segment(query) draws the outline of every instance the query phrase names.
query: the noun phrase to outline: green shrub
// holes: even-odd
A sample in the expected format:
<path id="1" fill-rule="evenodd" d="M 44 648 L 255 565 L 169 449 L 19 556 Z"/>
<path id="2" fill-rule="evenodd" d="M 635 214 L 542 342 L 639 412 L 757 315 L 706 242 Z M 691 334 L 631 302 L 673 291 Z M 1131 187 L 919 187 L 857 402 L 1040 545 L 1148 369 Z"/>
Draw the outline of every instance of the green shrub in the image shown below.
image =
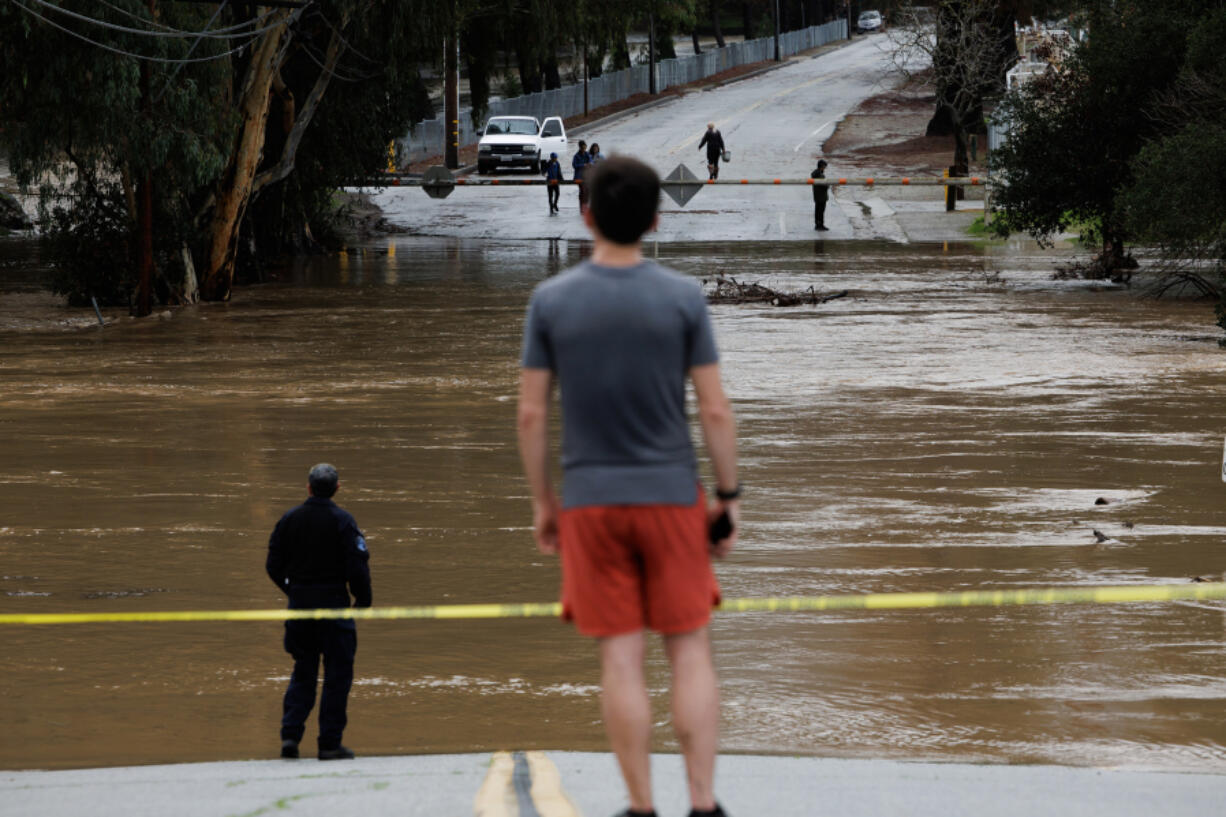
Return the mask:
<path id="1" fill-rule="evenodd" d="M 41 218 L 45 227 L 42 242 L 54 269 L 49 288 L 55 293 L 66 297 L 68 304 L 74 306 L 88 306 L 92 295 L 101 305 L 129 305 L 134 289 L 131 224 L 122 196 L 117 189 L 95 195 L 81 195 L 70 208 L 55 206 Z"/>

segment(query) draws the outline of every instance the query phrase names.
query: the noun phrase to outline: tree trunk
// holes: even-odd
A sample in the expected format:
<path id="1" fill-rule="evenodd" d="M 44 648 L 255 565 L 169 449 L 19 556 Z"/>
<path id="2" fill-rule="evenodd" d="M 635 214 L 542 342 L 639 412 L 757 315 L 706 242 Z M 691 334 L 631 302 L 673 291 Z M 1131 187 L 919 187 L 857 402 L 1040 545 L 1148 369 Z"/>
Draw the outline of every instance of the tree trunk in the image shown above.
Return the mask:
<path id="1" fill-rule="evenodd" d="M 936 40 L 932 58 L 934 73 L 938 78 L 937 89 L 936 109 L 926 128 L 925 136 L 942 136 L 955 135 L 958 124 L 954 115 L 958 89 L 953 87 L 951 82 L 939 79 L 953 77 L 956 73 L 954 69 L 958 59 L 955 43 L 956 33 L 961 23 L 957 7 L 948 3 L 942 3 L 937 8 L 935 32 Z"/>
<path id="2" fill-rule="evenodd" d="M 754 37 L 753 24 L 753 16 L 751 4 L 747 2 L 741 3 L 742 9 L 743 36 L 745 40 L 749 40 Z"/>
<path id="3" fill-rule="evenodd" d="M 720 21 L 720 13 L 719 0 L 709 0 L 708 6 L 711 19 L 714 36 L 718 48 L 725 48 L 726 44 L 721 30 Z"/>
<path id="4" fill-rule="evenodd" d="M 700 46 L 697 25 L 695 25 L 691 31 L 692 43 L 695 56 L 703 53 Z"/>
<path id="5" fill-rule="evenodd" d="M 549 56 L 542 61 L 542 73 L 544 78 L 545 90 L 557 89 L 561 87 L 561 80 L 559 67 L 556 52 L 551 51 Z"/>
<path id="6" fill-rule="evenodd" d="M 662 25 L 658 18 L 656 21 L 656 34 L 655 38 L 656 48 L 656 54 L 655 58 L 657 62 L 663 59 L 676 59 L 676 53 L 673 34 L 674 35 L 673 23 L 667 21 Z"/>
<path id="7" fill-rule="evenodd" d="M 588 76 L 591 80 L 602 76 L 604 63 L 607 53 L 607 49 L 605 45 L 601 45 L 598 49 L 588 51 L 586 55 Z"/>
<path id="8" fill-rule="evenodd" d="M 262 157 L 272 82 L 276 73 L 278 57 L 282 55 L 281 45 L 287 34 L 286 11 L 276 12 L 274 28 L 262 35 L 251 58 L 239 95 L 238 111 L 241 124 L 235 149 L 214 197 L 207 240 L 205 276 L 201 290 L 202 298 L 209 301 L 227 300 L 230 294 L 235 270 L 235 256 L 240 225 L 250 198 L 252 186 Z"/>
<path id="9" fill-rule="evenodd" d="M 967 127 L 961 122 L 955 122 L 954 136 L 955 148 L 953 170 L 953 175 L 960 177 L 969 176 L 969 136 Z M 961 200 L 965 199 L 965 188 L 960 186 L 956 188 L 956 199 Z"/>
<path id="10" fill-rule="evenodd" d="M 540 67 L 540 62 L 533 46 L 520 42 L 516 48 L 517 67 L 520 77 L 522 91 L 524 95 L 541 91 L 542 87 Z"/>

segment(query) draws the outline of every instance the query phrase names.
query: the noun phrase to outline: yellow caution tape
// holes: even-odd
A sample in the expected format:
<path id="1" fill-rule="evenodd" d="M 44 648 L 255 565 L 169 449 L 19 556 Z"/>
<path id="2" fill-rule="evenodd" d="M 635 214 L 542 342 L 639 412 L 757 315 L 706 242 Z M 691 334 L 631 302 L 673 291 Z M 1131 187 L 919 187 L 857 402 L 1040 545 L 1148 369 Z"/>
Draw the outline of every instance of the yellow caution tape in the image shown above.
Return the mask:
<path id="1" fill-rule="evenodd" d="M 1173 585 L 1146 585 L 945 592 L 727 599 L 717 609 L 721 612 L 790 612 L 859 609 L 884 610 L 1077 603 L 1106 604 L 1226 599 L 1226 582 L 1210 582 Z M 470 604 L 327 609 L 76 613 L 0 613 L 0 624 L 62 624 L 148 622 L 275 621 L 310 619 L 481 619 L 553 617 L 561 616 L 561 603 Z"/>

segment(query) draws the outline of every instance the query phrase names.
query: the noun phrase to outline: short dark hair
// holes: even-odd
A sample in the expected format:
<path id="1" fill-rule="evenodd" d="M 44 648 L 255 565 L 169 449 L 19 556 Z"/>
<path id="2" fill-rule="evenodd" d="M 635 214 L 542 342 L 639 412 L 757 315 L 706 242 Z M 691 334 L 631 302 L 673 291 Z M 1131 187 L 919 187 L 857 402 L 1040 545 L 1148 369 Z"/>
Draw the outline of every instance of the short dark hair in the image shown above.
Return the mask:
<path id="1" fill-rule="evenodd" d="M 336 492 L 338 485 L 338 474 L 335 467 L 327 463 L 319 463 L 310 470 L 308 479 L 311 492 L 313 496 L 321 498 L 331 498 Z"/>
<path id="2" fill-rule="evenodd" d="M 639 160 L 622 156 L 616 156 L 596 164 L 590 176 L 584 178 L 583 183 L 588 186 L 588 204 L 600 234 L 605 238 L 618 244 L 629 245 L 638 242 L 651 226 L 658 211 L 660 194 L 660 179 L 652 168 Z"/>

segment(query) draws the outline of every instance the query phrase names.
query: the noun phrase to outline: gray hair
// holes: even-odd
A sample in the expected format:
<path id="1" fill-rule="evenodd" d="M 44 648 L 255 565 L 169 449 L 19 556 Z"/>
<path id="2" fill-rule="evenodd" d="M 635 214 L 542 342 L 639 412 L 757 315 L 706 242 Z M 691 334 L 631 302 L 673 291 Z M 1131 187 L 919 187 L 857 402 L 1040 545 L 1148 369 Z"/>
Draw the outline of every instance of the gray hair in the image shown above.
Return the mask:
<path id="1" fill-rule="evenodd" d="M 331 498 L 335 493 L 338 486 L 338 473 L 335 467 L 328 463 L 319 463 L 310 469 L 308 481 L 313 496 L 324 498 Z"/>

